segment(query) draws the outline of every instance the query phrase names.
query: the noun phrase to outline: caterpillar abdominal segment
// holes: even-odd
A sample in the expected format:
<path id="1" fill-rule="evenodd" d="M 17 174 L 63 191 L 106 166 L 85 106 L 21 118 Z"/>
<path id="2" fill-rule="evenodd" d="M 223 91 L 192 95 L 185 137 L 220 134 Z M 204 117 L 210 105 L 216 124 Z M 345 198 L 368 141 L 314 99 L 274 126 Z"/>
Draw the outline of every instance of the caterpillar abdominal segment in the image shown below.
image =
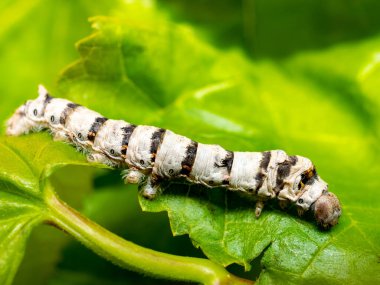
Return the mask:
<path id="1" fill-rule="evenodd" d="M 329 192 L 327 183 L 320 178 L 310 160 L 301 156 L 289 156 L 282 149 L 263 152 L 234 152 L 226 150 L 220 146 L 199 143 L 171 131 L 152 126 L 136 125 L 120 120 L 109 119 L 94 111 L 65 99 L 51 97 L 45 88 L 40 85 L 38 97 L 34 100 L 29 100 L 17 109 L 7 123 L 7 135 L 19 135 L 44 129 L 50 130 L 54 139 L 71 143 L 86 154 L 88 161 L 123 168 L 122 174 L 125 182 L 138 184 L 144 197 L 152 199 L 158 195 L 161 189 L 160 185 L 162 181 L 183 177 L 192 183 L 202 184 L 210 188 L 223 187 L 232 191 L 239 191 L 256 198 L 256 216 L 259 217 L 266 201 L 276 198 L 279 202 L 282 209 L 289 204 L 296 204 L 299 215 L 311 210 L 317 222 L 322 228 L 327 229 L 337 224 L 341 211 L 339 200 L 333 193 Z"/>

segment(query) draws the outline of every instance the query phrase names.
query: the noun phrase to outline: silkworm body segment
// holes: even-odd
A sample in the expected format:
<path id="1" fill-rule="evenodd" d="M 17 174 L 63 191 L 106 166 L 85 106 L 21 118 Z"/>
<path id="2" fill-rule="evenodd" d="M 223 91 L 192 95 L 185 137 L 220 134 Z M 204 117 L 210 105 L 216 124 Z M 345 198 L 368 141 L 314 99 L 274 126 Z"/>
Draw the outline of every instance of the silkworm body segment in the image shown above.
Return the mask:
<path id="1" fill-rule="evenodd" d="M 160 181 L 182 177 L 193 183 L 197 183 L 210 187 L 224 187 L 229 190 L 242 192 L 257 198 L 255 214 L 259 216 L 266 201 L 273 199 L 279 200 L 281 205 L 292 203 L 296 205 L 300 215 L 307 211 L 312 211 L 318 224 L 323 228 L 329 228 L 337 223 L 341 213 L 340 201 L 333 193 L 329 192 L 327 183 L 320 178 L 310 160 L 301 156 L 289 156 L 282 149 L 263 152 L 235 152 L 227 150 L 218 145 L 202 144 L 168 130 L 152 126 L 136 125 L 120 120 L 109 119 L 96 112 L 65 99 L 51 97 L 44 87 L 40 85 L 38 99 L 29 100 L 17 109 L 13 115 L 7 122 L 7 135 L 19 135 L 48 128 L 53 135 L 54 139 L 69 142 L 85 153 L 89 161 L 124 168 L 123 177 L 126 182 L 140 184 L 141 192 L 144 197 L 152 199 L 160 192 Z"/>

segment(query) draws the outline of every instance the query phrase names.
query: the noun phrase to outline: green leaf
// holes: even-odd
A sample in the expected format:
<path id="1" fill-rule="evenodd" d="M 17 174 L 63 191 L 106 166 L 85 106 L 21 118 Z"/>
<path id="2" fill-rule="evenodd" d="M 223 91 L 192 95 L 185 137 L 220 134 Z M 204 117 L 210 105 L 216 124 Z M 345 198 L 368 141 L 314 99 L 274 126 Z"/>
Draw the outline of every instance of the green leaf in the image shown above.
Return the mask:
<path id="1" fill-rule="evenodd" d="M 13 278 L 21 261 L 25 247 L 26 240 L 30 233 L 31 229 L 41 218 L 39 212 L 35 210 L 35 206 L 30 204 L 26 199 L 20 197 L 16 197 L 12 194 L 4 191 L 4 190 L 12 192 L 16 191 L 13 185 L 1 182 L 0 211 L 0 258 L 1 262 L 0 277 L 1 284 L 11 284 Z"/>
<path id="2" fill-rule="evenodd" d="M 313 160 L 321 176 L 329 182 L 331 191 L 337 194 L 343 206 L 343 214 L 339 224 L 329 232 L 320 232 L 312 221 L 296 217 L 293 212 L 283 213 L 274 205 L 265 210 L 259 219 L 254 219 L 252 203 L 223 189 L 211 190 L 199 186 L 175 185 L 154 201 L 139 200 L 143 209 L 149 211 L 167 211 L 174 234 L 189 234 L 194 244 L 200 247 L 210 259 L 224 265 L 239 263 L 248 269 L 251 261 L 261 255 L 262 270 L 259 279 L 262 284 L 275 283 L 375 283 L 380 281 L 379 244 L 380 228 L 376 221 L 379 211 L 380 198 L 378 194 L 379 180 L 378 112 L 373 111 L 379 103 L 374 91 L 380 84 L 372 78 L 365 89 L 360 75 L 376 49 L 379 38 L 339 46 L 328 50 L 299 55 L 277 63 L 269 61 L 251 62 L 238 51 L 224 52 L 216 49 L 202 41 L 188 26 L 175 24 L 158 13 L 140 11 L 126 20 L 100 17 L 93 19 L 94 34 L 78 43 L 81 59 L 66 69 L 60 80 L 59 89 L 61 93 L 112 118 L 121 118 L 134 123 L 148 123 L 168 128 L 204 143 L 217 143 L 229 149 L 259 151 L 269 149 L 283 149 L 289 153 L 303 155 Z M 354 65 L 340 73 L 339 64 L 353 59 L 360 64 Z"/>
<path id="3" fill-rule="evenodd" d="M 41 225 L 34 228 L 28 240 L 24 257 L 22 261 L 12 284 L 15 285 L 22 285 L 27 284 L 33 279 L 33 285 L 39 285 L 46 284 L 56 270 L 57 267 L 61 262 L 64 250 L 68 243 L 71 239 L 68 235 L 64 235 L 53 227 L 49 227 L 45 225 Z M 53 187 L 58 191 L 59 196 L 72 206 L 82 210 L 84 198 L 93 190 L 93 169 L 89 167 L 77 166 L 70 165 L 62 168 L 55 172 L 49 178 Z M 67 179 L 69 177 L 74 179 Z"/>
<path id="4" fill-rule="evenodd" d="M 88 165 L 83 156 L 73 151 L 71 147 L 62 143 L 53 142 L 51 138 L 48 134 L 34 134 L 21 137 L 0 137 L 0 227 L 0 261 L 1 259 L 0 280 L 0 284 L 11 284 L 20 263 L 23 257 L 27 240 L 33 228 L 45 220 L 47 216 L 47 208 L 45 204 L 45 195 L 43 186 L 46 182 L 47 177 L 51 175 L 52 171 L 67 165 Z M 85 175 L 82 179 L 86 179 Z"/>
<path id="5" fill-rule="evenodd" d="M 365 0 L 358 3 L 354 1 L 327 3 L 323 1 L 306 2 L 295 0 L 277 1 L 279 0 L 252 1 L 210 0 L 206 1 L 200 0 L 187 1 L 166 0 L 158 2 L 167 8 L 180 20 L 190 21 L 192 25 L 203 30 L 214 41 L 219 45 L 226 47 L 237 46 L 244 48 L 248 54 L 252 55 L 256 58 L 283 57 L 303 50 L 318 49 L 327 47 L 343 41 L 355 41 L 377 34 L 379 27 L 378 14 L 380 10 L 379 2 L 371 0 Z"/>

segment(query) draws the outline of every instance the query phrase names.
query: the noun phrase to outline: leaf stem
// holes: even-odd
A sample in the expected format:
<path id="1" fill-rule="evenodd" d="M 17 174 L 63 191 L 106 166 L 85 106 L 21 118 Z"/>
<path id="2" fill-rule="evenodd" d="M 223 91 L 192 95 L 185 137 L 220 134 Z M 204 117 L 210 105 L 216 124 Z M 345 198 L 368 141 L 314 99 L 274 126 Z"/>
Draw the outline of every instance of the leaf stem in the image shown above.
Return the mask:
<path id="1" fill-rule="evenodd" d="M 222 267 L 206 259 L 189 257 L 178 256 L 159 252 L 139 246 L 131 242 L 125 240 L 103 228 L 99 225 L 93 222 L 69 206 L 58 198 L 51 187 L 46 188 L 47 202 L 50 207 L 50 223 L 71 235 L 99 255 L 122 267 L 161 278 L 189 281 L 206 284 L 220 285 L 225 284 L 253 284 L 251 280 L 242 279 L 231 274 Z"/>

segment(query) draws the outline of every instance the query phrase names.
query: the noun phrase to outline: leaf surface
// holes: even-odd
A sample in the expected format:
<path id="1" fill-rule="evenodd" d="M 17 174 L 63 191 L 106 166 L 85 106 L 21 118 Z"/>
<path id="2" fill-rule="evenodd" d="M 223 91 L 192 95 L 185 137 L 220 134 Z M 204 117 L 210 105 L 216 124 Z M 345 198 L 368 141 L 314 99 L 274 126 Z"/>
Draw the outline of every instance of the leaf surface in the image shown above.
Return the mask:
<path id="1" fill-rule="evenodd" d="M 88 165 L 83 156 L 76 152 L 69 146 L 62 143 L 53 142 L 51 138 L 48 134 L 33 134 L 28 136 L 16 137 L 0 137 L 0 144 L 0 261 L 0 284 L 11 284 L 20 263 L 23 257 L 27 241 L 33 228 L 38 225 L 46 219 L 48 209 L 45 204 L 44 185 L 47 179 L 52 173 L 55 170 L 66 165 Z M 81 178 L 77 178 L 86 180 L 85 176 Z"/>

